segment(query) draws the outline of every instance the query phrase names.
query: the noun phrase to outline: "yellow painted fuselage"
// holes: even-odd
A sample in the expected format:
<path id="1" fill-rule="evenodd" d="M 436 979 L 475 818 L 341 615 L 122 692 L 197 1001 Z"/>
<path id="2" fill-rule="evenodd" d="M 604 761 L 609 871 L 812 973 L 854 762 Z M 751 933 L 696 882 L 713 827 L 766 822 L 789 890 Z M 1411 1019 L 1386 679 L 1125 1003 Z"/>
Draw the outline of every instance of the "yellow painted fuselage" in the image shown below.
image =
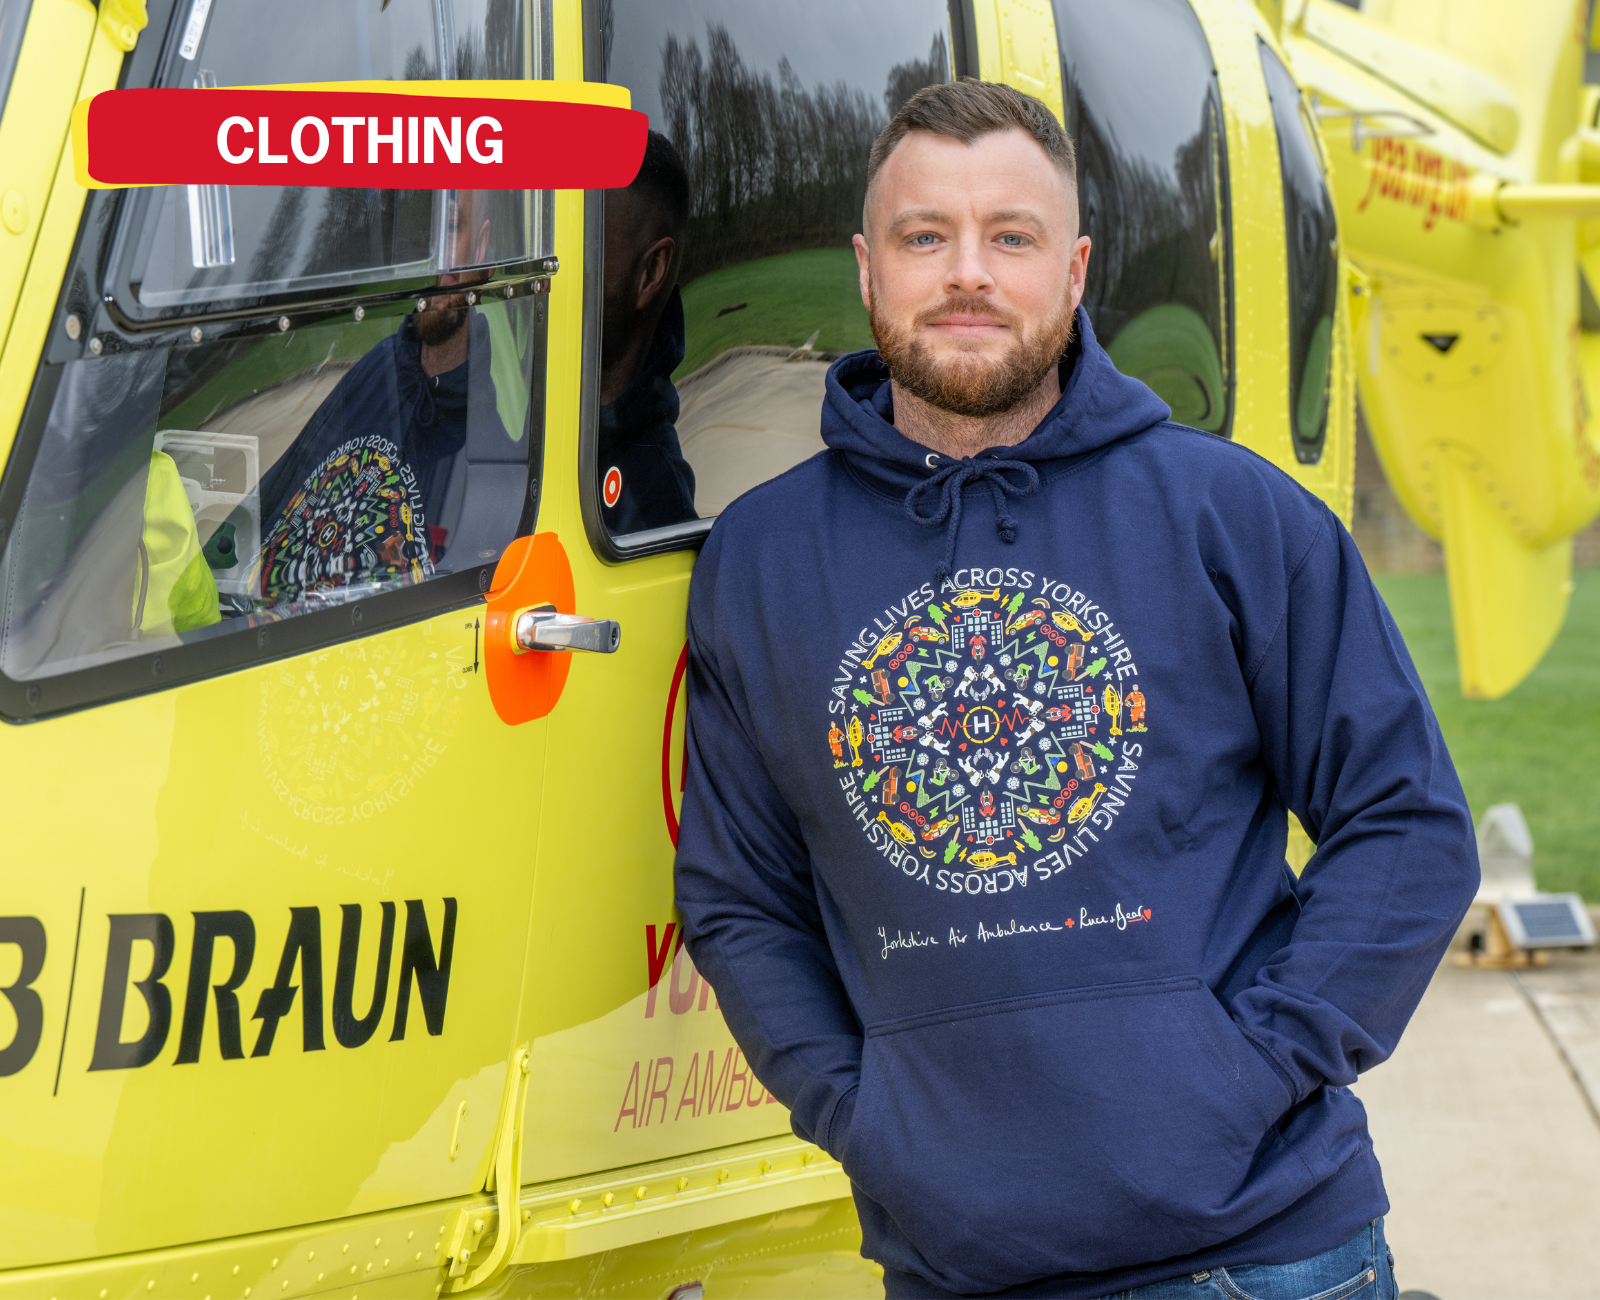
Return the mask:
<path id="1" fill-rule="evenodd" d="M 1311 0 L 1285 36 L 1296 74 L 1318 97 L 1347 251 L 1366 278 L 1370 306 L 1359 314 L 1353 354 L 1364 410 L 1383 469 L 1406 511 L 1444 546 L 1463 693 L 1493 698 L 1508 692 L 1537 664 L 1564 620 L 1570 586 L 1571 538 L 1600 511 L 1600 446 L 1593 437 L 1589 395 L 1600 380 L 1600 315 L 1586 282 L 1596 232 L 1574 215 L 1600 215 L 1600 191 L 1591 184 L 1600 174 L 1584 162 L 1597 100 L 1582 87 L 1585 6 L 1559 1 L 1518 7 L 1512 22 L 1503 6 L 1464 0 L 1418 4 L 1368 3 L 1359 13 L 1325 0 Z"/>

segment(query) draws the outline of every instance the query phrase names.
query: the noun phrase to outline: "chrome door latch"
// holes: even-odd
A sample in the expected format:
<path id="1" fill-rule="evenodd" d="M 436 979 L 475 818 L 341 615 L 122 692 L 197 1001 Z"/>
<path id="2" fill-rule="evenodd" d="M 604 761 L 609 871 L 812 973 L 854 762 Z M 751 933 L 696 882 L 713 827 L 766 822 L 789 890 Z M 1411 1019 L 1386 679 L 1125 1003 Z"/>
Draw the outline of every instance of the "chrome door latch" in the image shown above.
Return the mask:
<path id="1" fill-rule="evenodd" d="M 580 651 L 610 654 L 616 652 L 620 645 L 621 629 L 616 621 L 559 613 L 547 606 L 526 610 L 517 616 L 515 627 L 516 644 L 523 650 L 554 651 Z"/>

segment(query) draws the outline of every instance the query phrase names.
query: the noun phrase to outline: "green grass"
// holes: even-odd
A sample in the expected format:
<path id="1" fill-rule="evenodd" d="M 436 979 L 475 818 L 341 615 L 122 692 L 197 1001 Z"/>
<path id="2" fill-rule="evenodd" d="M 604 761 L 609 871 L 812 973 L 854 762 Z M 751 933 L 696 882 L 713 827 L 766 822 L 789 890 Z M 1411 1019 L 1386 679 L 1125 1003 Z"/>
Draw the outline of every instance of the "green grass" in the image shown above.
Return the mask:
<path id="1" fill-rule="evenodd" d="M 1444 574 L 1376 575 L 1376 581 L 1406 640 L 1431 699 L 1475 819 L 1493 802 L 1519 803 L 1534 837 L 1536 878 L 1542 890 L 1581 892 L 1588 901 L 1600 902 L 1600 670 L 1600 569 L 1577 570 L 1568 620 L 1545 658 L 1526 680 L 1502 700 L 1468 700 L 1461 697 Z"/>
<path id="2" fill-rule="evenodd" d="M 873 346 L 866 310 L 861 304 L 856 259 L 851 248 L 802 250 L 725 267 L 697 278 L 682 289 L 688 350 L 674 377 L 686 376 L 729 348 L 754 344 L 799 347 L 817 330 L 814 348 L 819 351 L 846 352 Z M 742 302 L 745 308 L 719 316 L 719 310 Z"/>

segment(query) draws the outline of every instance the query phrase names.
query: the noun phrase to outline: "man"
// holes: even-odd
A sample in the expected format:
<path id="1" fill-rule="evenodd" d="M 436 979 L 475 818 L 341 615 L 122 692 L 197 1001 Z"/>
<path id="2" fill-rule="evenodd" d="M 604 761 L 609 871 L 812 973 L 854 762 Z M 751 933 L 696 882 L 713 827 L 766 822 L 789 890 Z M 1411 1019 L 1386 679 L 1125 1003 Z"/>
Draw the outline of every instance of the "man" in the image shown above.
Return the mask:
<path id="1" fill-rule="evenodd" d="M 497 412 L 489 322 L 467 304 L 465 293 L 438 294 L 350 368 L 312 416 L 289 449 L 262 478 L 261 594 L 268 602 L 281 605 L 363 583 L 425 580 L 442 563 L 457 532 L 468 530 L 462 516 L 469 442 L 502 460 L 513 442 Z M 490 237 L 490 220 L 478 217 L 478 195 L 464 192 L 455 198 L 451 238 L 454 266 L 475 267 L 486 261 Z M 487 272 L 468 270 L 441 274 L 442 286 L 468 285 L 487 279 Z M 468 563 L 482 562 L 474 547 Z"/>
<path id="2" fill-rule="evenodd" d="M 1361 1105 L 1346 1085 L 1390 1053 L 1477 887 L 1469 814 L 1419 680 L 1348 535 L 1323 505 L 1250 450 L 1176 424 L 1150 390 L 1115 371 L 1079 310 L 1090 243 L 1079 235 L 1071 144 L 1046 108 L 1009 88 L 967 81 L 919 91 L 875 143 L 857 258 L 878 350 L 842 358 L 830 372 L 822 427 L 829 450 L 734 503 L 709 535 L 690 592 L 690 749 L 676 882 L 691 953 L 761 1081 L 791 1109 L 794 1130 L 840 1158 L 855 1187 L 865 1254 L 883 1263 L 888 1296 L 1393 1297 L 1395 1284 L 1380 1225 L 1387 1203 Z M 826 739 L 837 719 L 864 733 L 864 767 L 836 771 Z M 1298 881 L 1284 864 L 1288 808 L 1320 847 Z M 1116 736 L 1111 701 L 1138 684 L 1141 733 Z M 869 656 L 891 679 L 889 702 L 868 693 Z M 891 811 L 873 798 L 892 772 L 902 785 Z M 1041 770 L 1012 764 L 1026 746 Z M 1025 685 L 1001 675 L 1030 664 Z"/>
<path id="3" fill-rule="evenodd" d="M 606 193 L 604 287 L 598 442 L 602 516 L 612 535 L 632 533 L 694 519 L 695 475 L 682 454 L 675 427 L 680 402 L 670 376 L 685 357 L 685 323 L 677 282 L 689 209 L 689 181 L 676 149 L 664 135 L 650 131 L 640 172 L 628 187 Z"/>

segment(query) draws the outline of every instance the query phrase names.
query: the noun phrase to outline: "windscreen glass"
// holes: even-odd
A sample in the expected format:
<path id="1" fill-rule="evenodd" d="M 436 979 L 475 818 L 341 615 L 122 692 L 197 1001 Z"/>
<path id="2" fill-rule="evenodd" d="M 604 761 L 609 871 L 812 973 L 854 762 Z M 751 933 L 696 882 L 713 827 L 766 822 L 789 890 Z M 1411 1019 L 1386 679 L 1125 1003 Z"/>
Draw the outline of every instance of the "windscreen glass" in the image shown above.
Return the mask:
<path id="1" fill-rule="evenodd" d="M 1326 435 L 1330 396 L 1331 365 L 1338 281 L 1338 231 L 1334 207 L 1324 176 L 1316 135 L 1298 85 L 1275 53 L 1263 42 L 1259 47 L 1276 129 L 1282 184 L 1289 284 L 1288 305 L 1290 332 L 1290 416 L 1297 459 L 1312 464 L 1320 458 Z"/>
<path id="2" fill-rule="evenodd" d="M 749 5 L 720 0 L 609 0 L 600 5 L 605 79 L 630 88 L 634 108 L 648 113 L 652 133 L 640 177 L 627 189 L 607 191 L 597 484 L 605 525 L 613 535 L 632 535 L 717 514 L 738 495 L 822 449 L 819 427 L 827 360 L 873 344 L 850 240 L 860 229 L 869 147 L 889 118 L 916 90 L 951 77 L 946 0 L 824 0 L 808 5 Z"/>
<path id="3" fill-rule="evenodd" d="M 238 341 L 87 357 L 60 367 L 52 406 L 0 564 L 0 671 L 14 681 L 31 681 L 342 605 L 494 561 L 516 533 L 523 512 L 529 469 L 528 411 L 535 338 L 533 297 L 469 306 L 463 296 L 441 298 L 426 311 L 346 322 Z"/>
<path id="4" fill-rule="evenodd" d="M 132 309 L 194 308 L 364 280 L 372 281 L 523 261 L 543 254 L 548 235 L 537 196 L 519 191 L 484 191 L 473 197 L 474 212 L 488 215 L 482 238 L 456 239 L 457 197 L 445 192 L 254 186 L 196 185 L 131 191 L 121 234 L 121 282 Z M 158 85 L 205 88 L 350 80 L 522 79 L 539 75 L 538 24 L 526 0 L 195 0 L 180 0 Z"/>
<path id="5" fill-rule="evenodd" d="M 1066 127 L 1076 143 L 1082 228 L 1092 241 L 1084 303 L 1099 340 L 1120 370 L 1145 382 L 1171 407 L 1176 421 L 1226 436 L 1232 420 L 1231 298 L 1228 291 L 1229 219 L 1220 93 L 1208 42 L 1187 0 L 1056 0 L 1054 10 L 1062 58 Z"/>

